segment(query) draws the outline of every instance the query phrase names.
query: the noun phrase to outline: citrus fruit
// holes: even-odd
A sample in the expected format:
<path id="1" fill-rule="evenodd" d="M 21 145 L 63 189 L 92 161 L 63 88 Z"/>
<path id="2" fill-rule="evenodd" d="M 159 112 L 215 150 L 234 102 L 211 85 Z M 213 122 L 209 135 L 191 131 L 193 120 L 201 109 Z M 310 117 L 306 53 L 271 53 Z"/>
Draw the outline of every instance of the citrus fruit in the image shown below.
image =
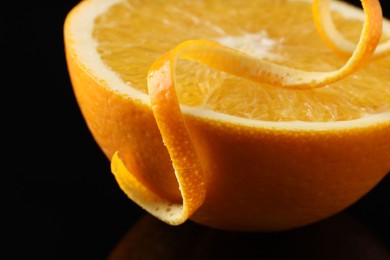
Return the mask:
<path id="1" fill-rule="evenodd" d="M 338 1 L 269 1 L 201 0 L 197 1 L 127 0 L 86 0 L 79 3 L 67 16 L 64 27 L 64 38 L 68 68 L 77 101 L 87 124 L 98 145 L 111 162 L 112 171 L 120 187 L 130 199 L 159 219 L 172 225 L 178 225 L 188 220 L 212 227 L 232 230 L 277 231 L 303 226 L 331 216 L 351 205 L 373 188 L 390 171 L 390 61 L 389 54 L 390 23 L 382 15 L 379 2 L 375 0 L 362 1 L 363 9 Z"/>

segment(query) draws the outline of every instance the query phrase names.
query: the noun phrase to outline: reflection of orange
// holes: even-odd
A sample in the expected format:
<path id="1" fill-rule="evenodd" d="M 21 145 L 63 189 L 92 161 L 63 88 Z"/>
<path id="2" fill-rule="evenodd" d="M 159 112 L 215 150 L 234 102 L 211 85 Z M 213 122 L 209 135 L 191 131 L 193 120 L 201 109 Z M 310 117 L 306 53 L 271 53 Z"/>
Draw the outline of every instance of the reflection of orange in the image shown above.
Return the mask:
<path id="1" fill-rule="evenodd" d="M 332 70 L 346 64 L 346 59 L 332 52 L 319 37 L 312 22 L 310 4 L 300 1 L 285 2 L 257 0 L 240 7 L 239 17 L 233 1 L 217 0 L 178 4 L 174 1 L 149 1 L 141 5 L 136 1 L 110 0 L 90 0 L 82 2 L 68 15 L 65 26 L 65 45 L 69 71 L 76 96 L 83 115 L 94 137 L 108 158 L 112 159 L 112 169 L 120 186 L 129 197 L 155 216 L 170 224 L 179 225 L 189 218 L 202 224 L 227 229 L 254 230 L 281 230 L 305 225 L 332 215 L 353 203 L 375 186 L 390 169 L 390 58 L 383 58 L 370 62 L 352 76 L 321 88 L 301 90 L 278 88 L 245 79 L 250 71 L 244 55 L 233 50 L 231 56 L 238 68 L 223 62 L 221 53 L 226 54 L 218 44 L 195 41 L 195 48 L 190 47 L 185 57 L 206 62 L 218 69 L 235 72 L 235 76 L 188 61 L 179 61 L 174 89 L 169 63 L 178 55 L 177 48 L 160 56 L 184 40 L 200 37 L 232 45 L 267 61 L 291 67 L 295 65 L 304 70 Z M 362 11 L 345 4 L 335 3 L 338 12 L 334 12 L 336 24 L 347 24 L 346 37 L 354 41 L 359 33 L 362 17 Z M 368 36 L 368 50 L 363 46 L 362 58 L 367 59 L 378 35 L 375 31 Z M 369 9 L 375 9 L 376 0 L 364 1 Z M 390 36 L 389 24 L 386 20 L 384 39 Z M 282 79 L 276 77 L 271 83 L 283 85 Z M 214 48 L 210 56 L 201 56 L 212 48 Z M 377 16 L 370 25 L 380 23 Z M 146 95 L 148 82 L 150 96 Z M 358 21 L 348 19 L 357 16 Z"/>
<path id="2" fill-rule="evenodd" d="M 386 248 L 372 232 L 354 218 L 344 213 L 330 218 L 325 221 L 299 229 L 277 233 L 233 232 L 212 229 L 189 222 L 179 227 L 173 227 L 161 222 L 150 216 L 144 216 L 125 234 L 109 255 L 108 260 L 141 259 L 189 259 L 259 259 L 266 260 L 270 259 L 277 260 L 294 259 L 339 260 L 344 259 L 367 260 L 388 260 L 390 255 Z"/>

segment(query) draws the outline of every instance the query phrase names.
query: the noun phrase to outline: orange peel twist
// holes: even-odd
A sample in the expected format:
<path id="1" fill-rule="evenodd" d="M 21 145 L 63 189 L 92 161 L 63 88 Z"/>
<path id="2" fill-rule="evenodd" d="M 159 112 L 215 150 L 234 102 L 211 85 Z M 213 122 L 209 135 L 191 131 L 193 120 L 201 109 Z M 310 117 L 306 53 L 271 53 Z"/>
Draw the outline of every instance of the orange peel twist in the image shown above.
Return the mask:
<path id="1" fill-rule="evenodd" d="M 344 56 L 350 56 L 355 50 L 357 48 L 355 43 L 353 43 L 346 39 L 337 29 L 335 25 L 331 16 L 330 7 L 330 0 L 321 1 L 313 1 L 312 9 L 313 13 L 313 17 L 317 30 L 325 43 L 332 49 Z M 379 44 L 376 48 L 375 52 L 372 54 L 372 58 L 377 59 L 385 56 L 390 54 L 390 41 Z M 363 8 L 372 6 L 372 2 L 379 2 L 376 0 L 371 0 L 369 1 L 362 1 Z M 366 19 L 370 14 L 366 12 Z M 379 6 L 375 8 L 381 8 Z M 364 34 L 364 28 L 363 31 Z"/>
<path id="2" fill-rule="evenodd" d="M 186 59 L 205 64 L 211 67 L 243 78 L 284 88 L 299 89 L 305 89 L 316 88 L 333 83 L 346 77 L 368 62 L 373 57 L 381 57 L 390 53 L 390 42 L 381 45 L 377 48 L 382 32 L 382 10 L 378 0 L 361 0 L 365 16 L 363 27 L 359 40 L 356 45 L 348 41 L 338 32 L 333 23 L 330 15 L 329 0 L 314 0 L 312 6 L 316 27 L 326 43 L 337 52 L 351 56 L 344 65 L 336 71 L 324 72 L 305 71 L 280 65 L 253 57 L 241 52 L 218 43 L 204 40 L 190 40 L 182 43 L 161 56 L 151 66 L 147 77 L 147 81 L 152 110 L 163 140 L 172 161 L 182 198 L 182 203 L 173 203 L 161 197 L 150 190 L 135 178 L 127 169 L 117 152 L 113 157 L 111 163 L 111 168 L 119 184 L 130 198 L 151 214 L 165 222 L 174 225 L 181 224 L 191 217 L 202 204 L 206 196 L 206 181 L 197 154 L 182 113 L 175 88 L 175 67 L 178 59 Z M 160 214 L 163 209 L 168 214 Z"/>

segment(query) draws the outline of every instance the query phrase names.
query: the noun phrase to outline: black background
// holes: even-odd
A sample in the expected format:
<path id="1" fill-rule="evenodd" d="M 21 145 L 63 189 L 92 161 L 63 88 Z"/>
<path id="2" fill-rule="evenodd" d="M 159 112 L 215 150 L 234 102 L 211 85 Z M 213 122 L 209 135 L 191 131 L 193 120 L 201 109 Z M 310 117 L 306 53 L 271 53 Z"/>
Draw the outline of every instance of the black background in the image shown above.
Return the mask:
<path id="1" fill-rule="evenodd" d="M 62 28 L 65 17 L 69 10 L 79 2 L 75 0 L 38 2 L 33 1 L 9 6 L 3 5 L 0 10 L 2 57 L 2 122 L 3 171 L 1 185 L 2 222 L 0 259 L 22 259 L 28 255 L 32 259 L 106 259 L 111 252 L 118 250 L 120 241 L 129 233 L 130 252 L 138 257 L 129 259 L 164 259 L 151 257 L 160 254 L 168 257 L 179 256 L 183 250 L 188 250 L 194 259 L 212 259 L 211 256 L 233 255 L 245 252 L 247 257 L 262 256 L 266 259 L 322 259 L 349 259 L 343 256 L 357 255 L 352 259 L 390 259 L 389 254 L 385 258 L 373 257 L 376 252 L 390 250 L 390 179 L 389 175 L 372 191 L 341 214 L 319 224 L 296 231 L 279 234 L 246 234 L 215 231 L 189 223 L 177 228 L 168 227 L 150 217 L 124 195 L 117 185 L 110 171 L 109 162 L 103 155 L 91 136 L 80 113 L 73 94 L 66 68 L 63 47 Z M 385 16 L 390 17 L 389 8 L 383 6 Z M 195 247 L 188 246 L 194 242 L 199 246 Z"/>

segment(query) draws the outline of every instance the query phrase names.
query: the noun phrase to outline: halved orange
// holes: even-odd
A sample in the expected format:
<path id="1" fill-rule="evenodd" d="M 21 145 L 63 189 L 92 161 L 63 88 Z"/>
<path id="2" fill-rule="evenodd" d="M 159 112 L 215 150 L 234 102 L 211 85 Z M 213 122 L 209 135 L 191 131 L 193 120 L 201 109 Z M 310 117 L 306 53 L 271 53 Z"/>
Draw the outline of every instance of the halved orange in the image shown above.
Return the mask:
<path id="1" fill-rule="evenodd" d="M 387 40 L 390 36 L 390 23 L 381 17 L 379 1 L 373 0 L 363 1 L 364 11 L 343 2 L 331 1 L 329 17 L 327 1 L 269 1 L 201 0 L 197 1 L 127 0 L 84 0 L 71 11 L 66 20 L 64 30 L 67 62 L 75 94 L 84 117 L 95 139 L 112 164 L 112 170 L 121 188 L 131 199 L 153 215 L 167 223 L 177 225 L 189 219 L 205 225 L 224 229 L 273 231 L 294 228 L 318 221 L 343 210 L 370 191 L 390 170 L 390 61 Z"/>

